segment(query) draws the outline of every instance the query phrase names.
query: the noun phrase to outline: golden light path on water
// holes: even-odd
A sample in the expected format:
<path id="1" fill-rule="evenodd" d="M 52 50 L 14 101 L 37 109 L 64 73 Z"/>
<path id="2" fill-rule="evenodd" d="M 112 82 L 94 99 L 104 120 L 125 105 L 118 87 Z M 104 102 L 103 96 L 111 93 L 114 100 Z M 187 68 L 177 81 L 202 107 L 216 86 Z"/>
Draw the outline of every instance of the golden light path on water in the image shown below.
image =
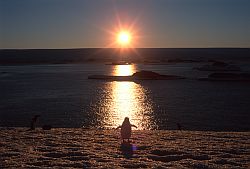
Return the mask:
<path id="1" fill-rule="evenodd" d="M 117 126 L 121 125 L 125 117 L 129 117 L 132 124 L 136 125 L 140 129 L 151 129 L 156 127 L 152 119 L 152 103 L 147 96 L 146 91 L 141 85 L 134 82 L 124 81 L 114 81 L 112 82 L 108 82 L 105 88 L 105 90 L 109 91 L 105 97 L 110 98 L 105 101 L 102 105 L 105 109 L 105 116 L 103 119 L 104 127 L 113 128 L 117 127 Z M 132 75 L 136 70 L 135 65 L 115 65 L 112 70 L 112 74 L 117 76 L 121 76 Z"/>

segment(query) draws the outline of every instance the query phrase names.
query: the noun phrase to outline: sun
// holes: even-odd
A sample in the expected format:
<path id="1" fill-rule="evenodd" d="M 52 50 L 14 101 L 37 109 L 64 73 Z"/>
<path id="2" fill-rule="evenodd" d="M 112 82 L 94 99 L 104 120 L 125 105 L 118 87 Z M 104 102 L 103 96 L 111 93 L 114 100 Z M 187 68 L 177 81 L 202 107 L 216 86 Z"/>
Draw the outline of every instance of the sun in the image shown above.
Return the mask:
<path id="1" fill-rule="evenodd" d="M 131 34 L 130 33 L 125 31 L 122 31 L 118 33 L 117 40 L 120 45 L 124 46 L 129 44 L 131 40 Z"/>

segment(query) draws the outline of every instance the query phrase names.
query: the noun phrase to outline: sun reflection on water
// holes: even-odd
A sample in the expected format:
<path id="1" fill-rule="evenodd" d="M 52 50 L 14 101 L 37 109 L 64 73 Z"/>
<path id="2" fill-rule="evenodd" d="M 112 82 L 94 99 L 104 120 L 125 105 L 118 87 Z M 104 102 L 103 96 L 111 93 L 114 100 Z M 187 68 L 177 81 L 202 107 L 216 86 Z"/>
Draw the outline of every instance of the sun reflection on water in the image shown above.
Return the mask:
<path id="1" fill-rule="evenodd" d="M 120 82 L 116 81 L 112 82 L 107 82 L 104 89 L 104 94 L 101 99 L 101 103 L 100 107 L 104 110 L 100 113 L 100 116 L 105 116 L 102 119 L 103 127 L 110 128 L 114 128 L 122 124 L 125 117 L 129 117 L 132 124 L 136 125 L 140 129 L 150 129 L 157 128 L 153 121 L 152 112 L 152 104 L 151 100 L 147 96 L 147 90 L 139 84 L 133 82 L 125 81 Z M 135 65 L 115 65 L 112 73 L 113 75 L 122 76 L 129 75 L 133 74 L 136 70 Z"/>
<path id="2" fill-rule="evenodd" d="M 136 70 L 135 65 L 115 65 L 113 68 L 112 74 L 115 76 L 126 76 L 131 75 L 136 72 Z"/>

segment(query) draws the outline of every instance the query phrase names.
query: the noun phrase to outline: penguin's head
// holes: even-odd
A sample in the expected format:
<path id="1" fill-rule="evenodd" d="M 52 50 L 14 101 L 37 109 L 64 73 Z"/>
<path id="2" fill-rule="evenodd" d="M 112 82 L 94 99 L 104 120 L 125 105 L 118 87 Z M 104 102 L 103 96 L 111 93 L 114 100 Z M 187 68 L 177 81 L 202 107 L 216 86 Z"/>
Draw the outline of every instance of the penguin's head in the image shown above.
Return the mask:
<path id="1" fill-rule="evenodd" d="M 124 121 L 129 122 L 129 118 L 127 117 L 125 117 Z"/>

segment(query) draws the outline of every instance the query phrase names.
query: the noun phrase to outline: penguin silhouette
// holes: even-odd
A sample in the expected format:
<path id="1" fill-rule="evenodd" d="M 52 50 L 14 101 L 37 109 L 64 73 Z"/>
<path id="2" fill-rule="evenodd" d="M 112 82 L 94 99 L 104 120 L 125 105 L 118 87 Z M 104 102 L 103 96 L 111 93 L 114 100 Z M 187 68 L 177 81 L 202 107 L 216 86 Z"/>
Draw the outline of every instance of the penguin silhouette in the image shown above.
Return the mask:
<path id="1" fill-rule="evenodd" d="M 121 128 L 121 136 L 123 141 L 123 143 L 126 138 L 129 143 L 129 140 L 131 136 L 132 127 L 133 127 L 137 128 L 138 127 L 130 123 L 128 116 L 127 118 L 126 116 L 121 126 L 118 126 L 117 129 Z"/>
<path id="2" fill-rule="evenodd" d="M 28 130 L 35 130 L 35 125 L 37 121 L 38 117 L 40 117 L 40 115 L 36 115 L 32 117 L 34 118 L 31 119 L 31 121 L 30 129 Z"/>
<path id="3" fill-rule="evenodd" d="M 176 123 L 178 130 L 182 131 L 180 130 L 182 130 L 182 125 L 180 123 Z"/>

